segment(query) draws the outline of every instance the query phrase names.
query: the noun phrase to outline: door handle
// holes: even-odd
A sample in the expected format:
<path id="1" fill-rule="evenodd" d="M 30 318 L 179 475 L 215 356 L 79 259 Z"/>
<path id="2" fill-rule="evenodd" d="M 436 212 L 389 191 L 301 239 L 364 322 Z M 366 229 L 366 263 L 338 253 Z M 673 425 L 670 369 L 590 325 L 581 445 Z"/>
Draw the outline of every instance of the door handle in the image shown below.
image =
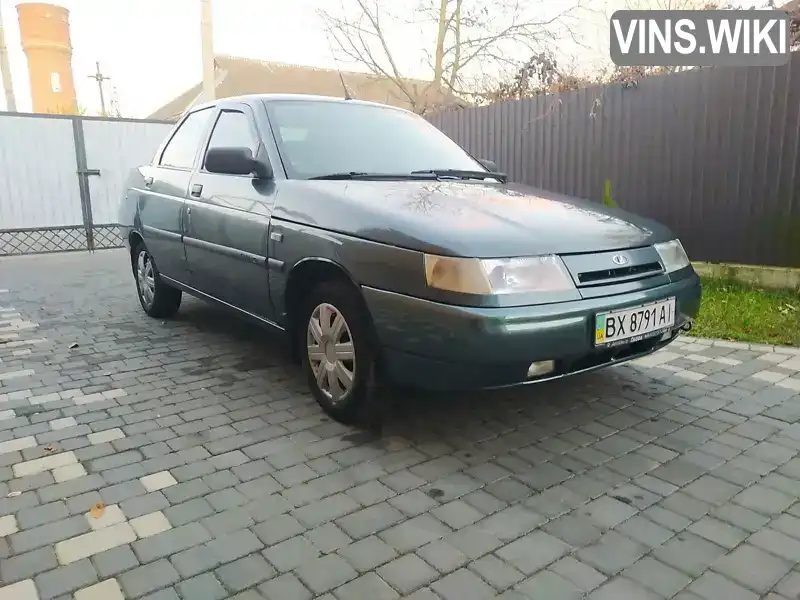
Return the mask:
<path id="1" fill-rule="evenodd" d="M 196 197 L 200 197 L 202 193 L 203 186 L 200 184 L 193 184 L 191 190 L 191 196 Z"/>
<path id="2" fill-rule="evenodd" d="M 144 179 L 144 184 L 147 188 L 148 187 L 152 186 L 154 179 L 152 176 L 146 176 Z"/>

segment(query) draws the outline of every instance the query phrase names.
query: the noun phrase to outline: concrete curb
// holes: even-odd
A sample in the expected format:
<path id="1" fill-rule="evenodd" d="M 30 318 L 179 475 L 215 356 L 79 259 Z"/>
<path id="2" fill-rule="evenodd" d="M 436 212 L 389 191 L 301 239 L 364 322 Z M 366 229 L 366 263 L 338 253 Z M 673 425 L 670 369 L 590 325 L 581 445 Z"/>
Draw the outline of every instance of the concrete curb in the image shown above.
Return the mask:
<path id="1" fill-rule="evenodd" d="M 711 277 L 731 279 L 739 282 L 770 289 L 779 289 L 800 290 L 800 268 L 790 268 L 746 265 L 723 263 L 715 263 L 693 262 L 693 266 L 699 275 Z"/>

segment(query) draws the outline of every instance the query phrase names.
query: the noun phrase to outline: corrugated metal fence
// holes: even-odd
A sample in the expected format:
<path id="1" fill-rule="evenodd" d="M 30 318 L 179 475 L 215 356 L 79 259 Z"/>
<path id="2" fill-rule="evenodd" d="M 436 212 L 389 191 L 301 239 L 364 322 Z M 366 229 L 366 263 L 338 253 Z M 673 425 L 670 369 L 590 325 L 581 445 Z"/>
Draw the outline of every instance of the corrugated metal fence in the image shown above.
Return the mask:
<path id="1" fill-rule="evenodd" d="M 643 79 L 635 88 L 611 85 L 434 115 L 429 120 L 478 157 L 494 160 L 513 180 L 602 202 L 604 181 L 611 180 L 613 199 L 620 207 L 665 222 L 679 234 L 694 260 L 800 267 L 800 53 L 794 53 L 788 66 L 776 68 L 717 68 Z"/>
<path id="2" fill-rule="evenodd" d="M 150 161 L 158 146 L 173 124 L 158 121 L 9 113 L 0 113 L 0 255 L 116 247 L 122 243 L 117 230 L 117 206 L 124 181 L 130 168 Z"/>

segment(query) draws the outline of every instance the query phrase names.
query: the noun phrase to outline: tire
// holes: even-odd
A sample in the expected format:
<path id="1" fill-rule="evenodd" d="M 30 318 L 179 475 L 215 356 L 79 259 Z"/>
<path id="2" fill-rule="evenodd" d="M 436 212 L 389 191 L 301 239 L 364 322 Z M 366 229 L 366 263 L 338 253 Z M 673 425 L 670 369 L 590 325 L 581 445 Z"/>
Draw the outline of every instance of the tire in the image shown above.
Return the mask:
<path id="1" fill-rule="evenodd" d="M 140 242 L 132 253 L 132 265 L 139 301 L 145 313 L 154 318 L 168 318 L 174 316 L 181 304 L 182 292 L 166 284 L 161 278 L 155 263 L 144 244 Z"/>
<path id="2" fill-rule="evenodd" d="M 366 310 L 357 292 L 348 285 L 337 282 L 325 282 L 314 288 L 303 301 L 297 324 L 298 348 L 311 392 L 323 410 L 334 419 L 345 424 L 353 424 L 358 420 L 368 403 L 373 381 L 376 355 Z"/>

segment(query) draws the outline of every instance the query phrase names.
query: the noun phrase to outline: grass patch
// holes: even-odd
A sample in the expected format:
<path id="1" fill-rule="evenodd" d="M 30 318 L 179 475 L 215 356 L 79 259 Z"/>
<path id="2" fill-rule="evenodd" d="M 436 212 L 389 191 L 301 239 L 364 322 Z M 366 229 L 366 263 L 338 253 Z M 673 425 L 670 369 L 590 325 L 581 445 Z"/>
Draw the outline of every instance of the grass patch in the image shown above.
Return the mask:
<path id="1" fill-rule="evenodd" d="M 734 281 L 716 278 L 702 277 L 703 295 L 700 314 L 690 335 L 739 341 L 785 345 L 800 346 L 800 292 L 794 291 L 767 290 L 756 288 Z"/>

